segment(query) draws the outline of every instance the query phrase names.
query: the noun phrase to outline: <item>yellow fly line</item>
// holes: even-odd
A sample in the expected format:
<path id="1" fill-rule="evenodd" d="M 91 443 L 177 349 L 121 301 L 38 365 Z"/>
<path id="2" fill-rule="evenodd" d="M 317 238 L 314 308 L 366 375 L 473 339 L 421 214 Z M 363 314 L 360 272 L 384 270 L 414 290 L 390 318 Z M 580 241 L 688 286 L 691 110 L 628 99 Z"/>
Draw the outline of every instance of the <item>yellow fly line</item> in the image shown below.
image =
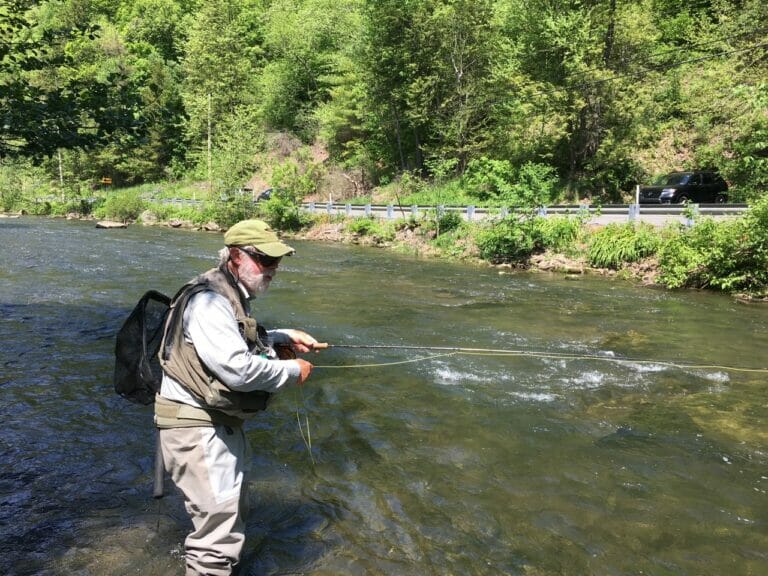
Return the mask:
<path id="1" fill-rule="evenodd" d="M 436 347 L 403 346 L 391 345 L 325 345 L 315 347 L 319 349 L 334 348 L 381 349 L 430 350 L 445 350 L 445 352 L 403 360 L 389 362 L 339 365 L 323 365 L 315 364 L 313 368 L 322 369 L 342 369 L 373 368 L 423 362 L 439 358 L 461 355 L 474 356 L 503 357 L 526 357 L 573 360 L 594 360 L 630 364 L 644 364 L 665 366 L 679 369 L 708 370 L 720 370 L 730 372 L 757 373 L 768 373 L 768 368 L 752 368 L 732 366 L 679 363 L 669 361 L 622 358 L 600 355 L 549 352 L 529 350 L 513 350 L 470 348 Z"/>

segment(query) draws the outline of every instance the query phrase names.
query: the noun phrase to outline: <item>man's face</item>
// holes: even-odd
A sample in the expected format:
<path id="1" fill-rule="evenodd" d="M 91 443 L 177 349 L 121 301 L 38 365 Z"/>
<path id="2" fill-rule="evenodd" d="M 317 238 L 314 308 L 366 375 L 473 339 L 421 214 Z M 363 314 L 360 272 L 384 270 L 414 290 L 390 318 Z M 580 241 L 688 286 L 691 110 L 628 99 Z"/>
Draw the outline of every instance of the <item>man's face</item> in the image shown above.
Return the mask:
<path id="1" fill-rule="evenodd" d="M 244 285 L 252 297 L 265 292 L 269 287 L 271 281 L 275 275 L 281 258 L 272 258 L 244 249 L 238 249 L 239 257 L 236 262 L 240 282 Z"/>

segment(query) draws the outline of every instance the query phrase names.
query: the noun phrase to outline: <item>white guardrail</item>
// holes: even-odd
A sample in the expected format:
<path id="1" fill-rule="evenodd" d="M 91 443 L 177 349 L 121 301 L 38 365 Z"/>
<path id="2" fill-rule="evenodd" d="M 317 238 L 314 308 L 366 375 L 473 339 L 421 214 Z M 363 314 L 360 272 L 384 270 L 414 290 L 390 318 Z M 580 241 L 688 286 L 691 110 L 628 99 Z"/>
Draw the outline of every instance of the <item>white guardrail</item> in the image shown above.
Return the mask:
<path id="1" fill-rule="evenodd" d="M 748 204 L 693 204 L 688 208 L 678 204 L 632 204 L 630 205 L 558 205 L 538 208 L 537 212 L 539 216 L 560 215 L 576 215 L 585 217 L 587 223 L 601 225 L 631 221 L 640 221 L 660 226 L 676 221 L 689 225 L 697 215 L 721 219 L 743 215 L 748 209 Z M 458 206 L 376 205 L 372 204 L 354 205 L 349 203 L 317 202 L 306 202 L 301 204 L 301 208 L 313 214 L 326 214 L 330 216 L 383 218 L 392 220 L 399 219 L 418 218 L 437 212 L 457 212 L 467 221 L 479 221 L 487 219 L 501 219 L 516 212 L 512 208 L 484 208 L 472 206 Z M 201 205 L 202 201 L 183 199 L 164 199 L 163 203 L 182 205 Z"/>
<path id="2" fill-rule="evenodd" d="M 639 204 L 641 205 L 606 205 L 600 206 L 578 205 L 559 205 L 538 208 L 539 216 L 560 215 L 575 215 L 584 216 L 588 222 L 602 224 L 613 222 L 642 221 L 659 224 L 677 220 L 689 223 L 690 215 L 710 216 L 718 219 L 742 215 L 749 207 L 745 204 L 695 204 L 688 208 L 680 205 Z M 310 213 L 349 217 L 371 217 L 389 219 L 418 218 L 430 213 L 458 212 L 467 221 L 477 221 L 490 218 L 500 219 L 514 213 L 514 209 L 502 208 L 483 208 L 472 206 L 421 206 L 371 205 L 351 205 L 353 204 L 307 202 L 302 204 L 302 208 Z"/>

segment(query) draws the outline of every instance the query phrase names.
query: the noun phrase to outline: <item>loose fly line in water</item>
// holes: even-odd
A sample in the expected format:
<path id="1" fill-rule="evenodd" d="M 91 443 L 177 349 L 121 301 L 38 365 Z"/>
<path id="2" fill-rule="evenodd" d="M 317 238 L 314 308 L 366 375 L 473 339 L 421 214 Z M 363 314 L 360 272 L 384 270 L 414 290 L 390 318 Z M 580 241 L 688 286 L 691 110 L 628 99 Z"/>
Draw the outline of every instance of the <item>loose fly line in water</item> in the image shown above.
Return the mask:
<path id="1" fill-rule="evenodd" d="M 436 346 L 373 344 L 339 344 L 317 343 L 313 346 L 313 350 L 338 349 L 353 349 L 424 351 L 437 352 L 431 355 L 389 362 L 345 365 L 312 365 L 316 369 L 355 369 L 383 367 L 428 361 L 434 359 L 460 355 L 494 357 L 526 357 L 567 360 L 594 360 L 628 364 L 642 364 L 662 366 L 679 369 L 698 370 L 719 370 L 731 372 L 756 373 L 768 373 L 768 368 L 752 368 L 732 366 L 695 364 L 658 360 L 623 358 L 610 355 L 586 354 L 516 349 L 502 349 Z M 297 401 L 296 415 L 302 440 L 309 454 L 313 467 L 315 464 L 312 449 L 308 418 L 305 413 L 303 426 L 301 420 Z M 302 402 L 304 400 L 302 389 Z"/>

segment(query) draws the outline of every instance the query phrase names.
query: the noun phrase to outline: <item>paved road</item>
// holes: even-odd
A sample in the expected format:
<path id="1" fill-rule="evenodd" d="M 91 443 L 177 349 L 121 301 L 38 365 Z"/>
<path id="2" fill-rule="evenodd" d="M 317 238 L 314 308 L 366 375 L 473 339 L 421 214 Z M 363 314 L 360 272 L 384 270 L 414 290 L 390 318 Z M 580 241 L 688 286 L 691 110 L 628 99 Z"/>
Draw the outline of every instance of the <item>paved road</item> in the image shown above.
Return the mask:
<path id="1" fill-rule="evenodd" d="M 631 219 L 649 223 L 656 226 L 662 226 L 672 222 L 688 223 L 688 218 L 684 207 L 679 205 L 641 205 L 638 211 L 635 206 L 615 205 L 599 207 L 570 205 L 572 206 L 553 206 L 540 211 L 541 215 L 589 214 L 587 221 L 590 224 L 601 225 L 626 222 Z M 315 214 L 343 215 L 353 217 L 369 216 L 390 219 L 397 219 L 422 216 L 435 209 L 431 207 L 369 205 L 365 206 L 355 206 L 347 204 L 304 203 L 303 208 Z M 731 218 L 742 215 L 748 209 L 746 204 L 705 204 L 694 207 L 694 211 L 701 215 L 721 219 Z M 445 207 L 444 210 L 458 212 L 467 220 L 477 221 L 488 218 L 498 218 L 507 213 L 498 209 L 490 209 L 467 207 Z"/>

